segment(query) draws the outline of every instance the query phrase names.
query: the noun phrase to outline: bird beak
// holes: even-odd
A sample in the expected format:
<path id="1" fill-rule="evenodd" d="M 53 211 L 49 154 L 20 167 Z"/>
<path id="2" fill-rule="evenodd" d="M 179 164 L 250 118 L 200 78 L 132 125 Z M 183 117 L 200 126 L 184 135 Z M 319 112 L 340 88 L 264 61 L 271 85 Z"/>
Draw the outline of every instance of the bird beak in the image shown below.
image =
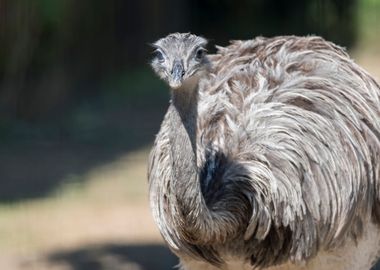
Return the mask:
<path id="1" fill-rule="evenodd" d="M 171 74 L 171 79 L 169 84 L 171 88 L 176 89 L 177 89 L 181 86 L 183 81 L 183 77 L 185 73 L 182 63 L 179 61 L 175 61 L 173 65 L 173 66 Z"/>

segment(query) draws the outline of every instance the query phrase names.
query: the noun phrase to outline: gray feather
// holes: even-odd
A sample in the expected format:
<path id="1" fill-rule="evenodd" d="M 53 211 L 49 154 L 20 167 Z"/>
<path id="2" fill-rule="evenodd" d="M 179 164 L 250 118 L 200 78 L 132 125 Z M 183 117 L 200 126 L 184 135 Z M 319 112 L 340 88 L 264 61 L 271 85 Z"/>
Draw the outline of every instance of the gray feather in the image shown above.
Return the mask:
<path id="1" fill-rule="evenodd" d="M 369 74 L 351 60 L 343 49 L 318 37 L 289 37 L 259 38 L 247 41 L 233 41 L 229 47 L 218 47 L 218 54 L 207 56 L 212 68 L 198 77 L 195 89 L 172 90 L 172 101 L 156 139 L 150 156 L 149 169 L 150 199 L 154 217 L 164 238 L 172 250 L 182 258 L 193 258 L 219 266 L 223 265 L 223 255 L 239 256 L 256 267 L 266 267 L 289 261 L 298 262 L 310 259 L 321 251 L 336 248 L 349 239 L 359 240 L 363 233 L 363 225 L 370 221 L 380 224 L 380 87 Z"/>

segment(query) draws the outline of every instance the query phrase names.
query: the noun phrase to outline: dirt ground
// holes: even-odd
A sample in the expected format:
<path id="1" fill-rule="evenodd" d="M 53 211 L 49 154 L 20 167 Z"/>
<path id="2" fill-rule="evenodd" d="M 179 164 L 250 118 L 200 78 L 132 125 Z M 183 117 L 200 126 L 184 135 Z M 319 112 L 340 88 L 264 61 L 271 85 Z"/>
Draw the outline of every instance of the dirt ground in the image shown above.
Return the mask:
<path id="1" fill-rule="evenodd" d="M 47 269 L 58 270 L 101 270 L 110 269 L 119 270 L 170 269 L 179 262 L 164 245 L 157 229 L 152 220 L 147 199 L 146 169 L 147 149 L 143 149 L 120 157 L 108 164 L 97 167 L 83 175 L 81 181 L 86 183 L 78 187 L 76 183 L 63 187 L 60 192 L 49 198 L 33 200 L 1 207 L 0 212 L 0 263 L 0 269 L 14 270 L 23 269 L 43 270 Z"/>
<path id="2" fill-rule="evenodd" d="M 146 167 L 149 145 L 141 146 L 125 153 L 109 156 L 103 150 L 90 147 L 64 146 L 52 143 L 48 145 L 40 145 L 35 148 L 11 147 L 3 151 L 2 175 L 11 179 L 7 188 L 18 190 L 15 180 L 19 175 L 25 176 L 26 172 L 20 170 L 16 163 L 22 159 L 24 164 L 21 170 L 28 170 L 31 178 L 39 179 L 43 182 L 42 175 L 37 174 L 39 163 L 46 163 L 49 159 L 58 162 L 62 161 L 66 164 L 61 171 L 48 170 L 48 177 L 63 178 L 58 187 L 46 195 L 33 197 L 0 204 L 0 269 L 9 270 L 155 270 L 172 269 L 179 261 L 165 246 L 152 219 L 147 198 Z M 356 61 L 366 66 L 379 81 L 380 75 L 379 58 L 364 57 Z M 107 159 L 90 165 L 85 162 L 106 154 Z M 86 170 L 70 170 L 82 162 Z M 36 150 L 46 159 L 35 157 Z M 28 181 L 28 177 L 24 177 L 27 185 L 35 185 Z M 50 151 L 54 154 L 46 155 Z M 40 187 L 36 184 L 36 191 Z"/>

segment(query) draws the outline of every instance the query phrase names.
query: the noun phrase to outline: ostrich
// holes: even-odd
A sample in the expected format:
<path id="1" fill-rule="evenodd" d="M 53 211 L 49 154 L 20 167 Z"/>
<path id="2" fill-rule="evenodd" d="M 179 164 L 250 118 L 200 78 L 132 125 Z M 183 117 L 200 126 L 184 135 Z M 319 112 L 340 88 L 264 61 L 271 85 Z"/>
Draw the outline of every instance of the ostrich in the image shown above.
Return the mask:
<path id="1" fill-rule="evenodd" d="M 153 215 L 161 233 L 170 248 L 180 259 L 180 267 L 185 270 L 212 269 L 268 269 L 369 270 L 380 255 L 380 87 L 370 75 L 351 60 L 343 49 L 319 37 L 305 37 L 285 36 L 270 38 L 259 37 L 249 41 L 233 41 L 228 47 L 219 47 L 215 55 L 206 55 L 206 39 L 189 33 L 174 33 L 154 43 L 155 55 L 151 64 L 154 71 L 171 87 L 171 101 L 150 155 L 148 172 L 150 199 Z"/>

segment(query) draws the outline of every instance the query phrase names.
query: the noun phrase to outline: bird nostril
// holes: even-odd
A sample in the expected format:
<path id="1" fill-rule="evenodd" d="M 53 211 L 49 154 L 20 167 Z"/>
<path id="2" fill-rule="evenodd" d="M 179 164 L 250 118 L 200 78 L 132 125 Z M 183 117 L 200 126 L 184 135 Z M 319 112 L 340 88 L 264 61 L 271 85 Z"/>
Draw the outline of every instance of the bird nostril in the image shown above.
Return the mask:
<path id="1" fill-rule="evenodd" d="M 185 71 L 181 63 L 179 62 L 175 62 L 171 71 L 171 74 L 176 77 L 178 78 L 182 78 L 184 76 L 185 72 Z"/>

